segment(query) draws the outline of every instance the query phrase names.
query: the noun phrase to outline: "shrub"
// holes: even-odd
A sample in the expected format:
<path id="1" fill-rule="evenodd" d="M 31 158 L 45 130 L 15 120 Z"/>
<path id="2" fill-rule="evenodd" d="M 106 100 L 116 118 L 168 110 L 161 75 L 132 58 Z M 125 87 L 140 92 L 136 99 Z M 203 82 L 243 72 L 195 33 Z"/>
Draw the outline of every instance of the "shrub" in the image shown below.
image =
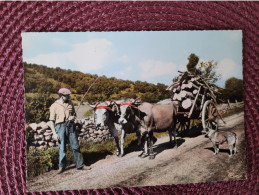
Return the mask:
<path id="1" fill-rule="evenodd" d="M 51 95 L 47 93 L 45 94 L 41 93 L 43 94 L 35 94 L 31 96 L 26 96 L 25 108 L 26 114 L 26 122 L 28 123 L 44 121 L 48 121 L 49 113 L 49 108 L 51 105 L 55 100 L 55 99 L 51 97 Z"/>
<path id="2" fill-rule="evenodd" d="M 34 149 L 27 149 L 27 178 L 30 179 L 34 177 L 49 171 L 53 169 L 58 169 L 59 159 L 59 154 L 58 148 L 50 148 L 46 150 Z M 104 158 L 108 155 L 115 153 L 116 149 L 115 143 L 111 138 L 101 143 L 97 144 L 86 142 L 80 143 L 80 150 L 86 164 L 90 164 L 94 163 L 99 160 Z M 135 141 L 136 143 L 137 136 L 133 133 L 126 136 L 125 145 L 125 149 L 130 145 L 136 145 Z M 73 163 L 73 157 L 69 145 L 67 145 L 67 150 L 66 154 L 67 160 L 67 167 Z"/>
<path id="3" fill-rule="evenodd" d="M 85 117 L 92 116 L 93 115 L 93 111 L 94 110 L 90 109 L 89 110 L 85 112 L 83 116 Z"/>
<path id="4" fill-rule="evenodd" d="M 27 175 L 28 179 L 44 173 L 51 170 L 52 169 L 57 169 L 58 167 L 58 148 L 51 148 L 47 150 L 36 149 L 32 149 L 28 150 L 27 155 Z"/>
<path id="5" fill-rule="evenodd" d="M 29 127 L 27 127 L 26 130 L 26 137 L 27 149 L 28 149 L 30 145 L 31 147 L 33 140 L 34 142 L 34 134 L 30 132 L 31 128 Z"/>

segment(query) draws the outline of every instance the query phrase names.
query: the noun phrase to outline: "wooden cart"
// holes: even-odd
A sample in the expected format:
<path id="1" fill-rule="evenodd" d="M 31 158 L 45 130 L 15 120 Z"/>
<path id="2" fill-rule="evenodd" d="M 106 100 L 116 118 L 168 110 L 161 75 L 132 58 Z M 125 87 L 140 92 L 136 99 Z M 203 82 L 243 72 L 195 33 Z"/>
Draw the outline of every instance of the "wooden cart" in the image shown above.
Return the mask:
<path id="1" fill-rule="evenodd" d="M 218 125 L 219 119 L 223 120 L 217 108 L 217 102 L 215 94 L 219 93 L 220 88 L 204 79 L 199 76 L 192 74 L 188 72 L 179 72 L 181 73 L 178 77 L 176 81 L 170 86 L 167 89 L 172 91 L 172 100 L 178 106 L 177 125 L 177 131 L 182 132 L 189 129 L 194 124 L 196 120 L 202 120 L 202 125 L 205 132 L 209 128 L 216 130 L 218 129 Z"/>

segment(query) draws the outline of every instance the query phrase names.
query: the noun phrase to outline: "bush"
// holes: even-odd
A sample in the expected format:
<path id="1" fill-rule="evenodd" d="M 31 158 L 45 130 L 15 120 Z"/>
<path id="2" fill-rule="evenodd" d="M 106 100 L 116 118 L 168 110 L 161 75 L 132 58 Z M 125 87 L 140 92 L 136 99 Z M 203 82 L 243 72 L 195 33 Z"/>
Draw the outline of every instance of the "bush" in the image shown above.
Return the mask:
<path id="1" fill-rule="evenodd" d="M 31 128 L 29 127 L 27 127 L 26 130 L 26 137 L 27 149 L 28 149 L 30 145 L 31 147 L 33 140 L 34 142 L 34 134 L 30 132 Z"/>
<path id="2" fill-rule="evenodd" d="M 85 117 L 92 116 L 93 115 L 93 111 L 94 110 L 90 109 L 89 110 L 85 112 L 83 116 Z"/>
<path id="3" fill-rule="evenodd" d="M 46 150 L 34 149 L 27 149 L 27 178 L 30 179 L 34 177 L 49 171 L 53 169 L 58 169 L 59 159 L 59 154 L 58 148 L 50 148 Z M 80 143 L 80 150 L 86 164 L 90 165 L 101 159 L 105 158 L 108 155 L 115 153 L 116 149 L 115 143 L 111 138 L 99 144 L 97 144 L 86 142 Z M 137 138 L 134 132 L 126 136 L 125 144 L 125 148 L 132 144 Z M 67 159 L 67 167 L 73 163 L 73 157 L 68 144 L 67 149 L 66 155 Z M 132 145 L 136 145 L 135 143 Z"/>
<path id="4" fill-rule="evenodd" d="M 58 167 L 58 148 L 51 148 L 46 150 L 36 149 L 32 149 L 28 150 L 27 155 L 27 175 L 28 179 L 44 173 L 51 170 L 52 169 L 57 169 Z"/>
<path id="5" fill-rule="evenodd" d="M 51 105 L 55 100 L 55 98 L 51 97 L 51 95 L 47 93 L 45 94 L 35 94 L 31 96 L 26 95 L 25 109 L 26 113 L 26 123 L 38 122 L 43 121 L 48 121 L 49 115 L 49 108 Z"/>

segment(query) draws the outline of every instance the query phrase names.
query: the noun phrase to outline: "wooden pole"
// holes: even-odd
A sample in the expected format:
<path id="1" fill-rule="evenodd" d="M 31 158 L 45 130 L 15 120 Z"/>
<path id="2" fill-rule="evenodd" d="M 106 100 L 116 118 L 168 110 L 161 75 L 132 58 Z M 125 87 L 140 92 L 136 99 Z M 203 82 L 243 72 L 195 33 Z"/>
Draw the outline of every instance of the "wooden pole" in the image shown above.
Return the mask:
<path id="1" fill-rule="evenodd" d="M 192 114 L 194 107 L 196 104 L 196 102 L 200 93 L 201 87 L 200 85 L 198 92 L 196 96 L 193 104 L 188 116 L 188 118 L 190 118 Z"/>

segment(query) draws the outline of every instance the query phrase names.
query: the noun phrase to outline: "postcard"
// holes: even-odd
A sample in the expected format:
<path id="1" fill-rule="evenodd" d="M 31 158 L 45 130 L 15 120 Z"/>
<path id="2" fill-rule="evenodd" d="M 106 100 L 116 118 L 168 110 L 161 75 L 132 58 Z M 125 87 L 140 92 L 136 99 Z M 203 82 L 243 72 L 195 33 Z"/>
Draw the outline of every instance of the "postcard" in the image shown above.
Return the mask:
<path id="1" fill-rule="evenodd" d="M 246 164 L 242 59 L 242 30 L 214 30 L 212 31 L 155 31 L 113 32 L 52 32 L 22 33 L 23 61 L 24 65 L 27 159 L 27 191 L 32 192 L 39 191 L 91 189 L 98 189 L 114 187 L 134 187 L 236 180 L 246 180 Z"/>

